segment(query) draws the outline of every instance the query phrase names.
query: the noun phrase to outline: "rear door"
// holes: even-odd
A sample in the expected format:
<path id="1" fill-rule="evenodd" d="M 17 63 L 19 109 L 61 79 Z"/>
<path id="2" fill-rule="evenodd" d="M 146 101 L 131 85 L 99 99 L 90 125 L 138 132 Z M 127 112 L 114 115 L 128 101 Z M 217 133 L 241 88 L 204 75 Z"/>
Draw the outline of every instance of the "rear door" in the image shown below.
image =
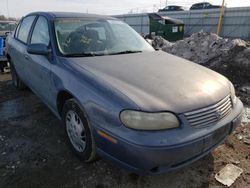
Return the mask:
<path id="1" fill-rule="evenodd" d="M 30 78 L 29 77 L 29 76 L 24 73 L 25 62 L 26 60 L 24 54 L 27 53 L 26 48 L 27 50 L 27 44 L 29 36 L 30 31 L 32 27 L 34 21 L 36 17 L 36 16 L 31 15 L 33 16 L 28 16 L 22 19 L 22 20 L 16 30 L 14 38 L 10 39 L 9 46 L 9 53 L 12 59 L 12 63 L 14 64 L 16 71 L 19 76 L 25 83 L 29 85 L 28 83 Z"/>
<path id="2" fill-rule="evenodd" d="M 51 105 L 51 96 L 50 92 L 51 84 L 50 78 L 51 62 L 50 63 L 51 59 L 52 56 L 30 54 L 26 53 L 25 56 L 27 57 L 26 62 L 26 70 L 27 74 L 29 74 L 32 79 L 31 88 L 32 86 L 33 91 L 43 99 L 43 101 L 49 105 Z M 49 25 L 47 19 L 43 16 L 39 16 L 36 22 L 30 38 L 30 44 L 45 44 L 49 49 L 50 47 L 50 38 Z"/>

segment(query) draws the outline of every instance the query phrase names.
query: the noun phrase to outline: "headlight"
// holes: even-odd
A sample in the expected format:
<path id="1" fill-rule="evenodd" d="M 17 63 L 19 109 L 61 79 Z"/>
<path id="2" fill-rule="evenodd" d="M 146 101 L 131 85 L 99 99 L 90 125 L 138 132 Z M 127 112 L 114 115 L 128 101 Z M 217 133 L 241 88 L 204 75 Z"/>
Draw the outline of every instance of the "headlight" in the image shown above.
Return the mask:
<path id="1" fill-rule="evenodd" d="M 177 118 L 174 114 L 170 113 L 151 113 L 136 111 L 129 110 L 125 110 L 121 112 L 120 117 L 121 120 L 123 124 L 127 127 L 140 130 L 158 130 L 175 128 L 179 127 L 179 122 Z"/>
<path id="2" fill-rule="evenodd" d="M 237 98 L 235 93 L 235 89 L 232 83 L 230 81 L 230 88 L 231 96 L 233 104 L 234 106 L 236 104 Z"/>

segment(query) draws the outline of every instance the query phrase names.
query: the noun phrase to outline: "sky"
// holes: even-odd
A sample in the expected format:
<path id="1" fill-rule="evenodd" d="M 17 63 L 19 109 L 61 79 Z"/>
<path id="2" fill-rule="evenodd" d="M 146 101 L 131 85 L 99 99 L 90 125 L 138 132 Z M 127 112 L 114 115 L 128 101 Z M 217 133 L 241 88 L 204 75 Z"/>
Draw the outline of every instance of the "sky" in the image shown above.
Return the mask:
<path id="1" fill-rule="evenodd" d="M 4 15 L 8 17 L 14 17 L 18 18 L 23 16 L 31 12 L 38 11 L 60 11 L 92 13 L 111 15 L 124 14 L 132 11 L 133 13 L 140 12 L 152 12 L 164 7 L 167 2 L 164 0 L 0 0 L 0 15 Z M 189 8 L 193 4 L 198 2 L 202 2 L 205 0 L 167 0 L 168 5 L 180 5 Z M 225 0 L 227 7 L 231 7 L 250 6 L 250 0 Z M 208 0 L 206 1 L 216 5 L 221 4 L 221 0 Z"/>

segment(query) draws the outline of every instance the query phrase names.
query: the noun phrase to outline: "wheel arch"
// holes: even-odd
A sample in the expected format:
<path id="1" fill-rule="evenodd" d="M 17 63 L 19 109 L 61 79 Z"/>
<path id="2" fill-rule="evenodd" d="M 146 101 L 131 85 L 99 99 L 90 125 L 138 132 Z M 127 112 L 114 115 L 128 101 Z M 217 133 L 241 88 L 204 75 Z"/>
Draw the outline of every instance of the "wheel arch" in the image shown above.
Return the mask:
<path id="1" fill-rule="evenodd" d="M 6 56 L 9 62 L 11 59 L 11 57 L 7 52 Z"/>
<path id="2" fill-rule="evenodd" d="M 59 115 L 60 115 L 61 117 L 62 113 L 63 106 L 66 101 L 70 99 L 75 98 L 69 91 L 65 90 L 62 90 L 58 92 L 57 97 L 57 104 L 56 102 L 57 106 L 57 110 Z"/>

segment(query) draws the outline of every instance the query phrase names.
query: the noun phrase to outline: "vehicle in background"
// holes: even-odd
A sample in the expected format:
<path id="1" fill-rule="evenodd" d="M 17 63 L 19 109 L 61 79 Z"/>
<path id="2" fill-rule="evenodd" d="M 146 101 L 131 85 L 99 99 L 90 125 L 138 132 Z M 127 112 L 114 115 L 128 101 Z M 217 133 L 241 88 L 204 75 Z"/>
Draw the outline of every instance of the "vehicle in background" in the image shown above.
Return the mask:
<path id="1" fill-rule="evenodd" d="M 159 11 L 157 12 L 161 12 L 176 11 L 184 11 L 184 8 L 182 6 L 172 5 L 170 6 L 166 6 L 165 8 L 157 10 Z"/>
<path id="2" fill-rule="evenodd" d="M 241 122 L 243 103 L 236 97 L 233 85 L 227 78 L 211 70 L 176 56 L 160 51 L 156 51 L 132 28 L 120 20 L 110 17 L 77 13 L 38 12 L 29 14 L 23 18 L 14 33 L 8 39 L 8 52 L 7 56 L 10 61 L 13 83 L 17 89 L 23 89 L 26 85 L 39 96 L 63 123 L 66 135 L 71 148 L 79 158 L 86 162 L 92 162 L 98 155 L 110 160 L 123 167 L 139 174 L 157 174 L 177 169 L 193 162 L 207 154 L 227 138 Z"/>
<path id="3" fill-rule="evenodd" d="M 4 67 L 7 67 L 7 63 L 6 50 L 6 39 L 8 35 L 9 34 L 14 30 L 16 26 L 16 22 L 10 21 L 0 21 L 0 71 L 3 72 L 4 72 Z"/>
<path id="4" fill-rule="evenodd" d="M 207 2 L 203 2 L 201 3 L 197 3 L 193 4 L 190 8 L 190 10 L 195 10 L 208 9 L 212 9 L 221 8 L 221 6 L 217 5 L 212 5 L 211 3 Z"/>

